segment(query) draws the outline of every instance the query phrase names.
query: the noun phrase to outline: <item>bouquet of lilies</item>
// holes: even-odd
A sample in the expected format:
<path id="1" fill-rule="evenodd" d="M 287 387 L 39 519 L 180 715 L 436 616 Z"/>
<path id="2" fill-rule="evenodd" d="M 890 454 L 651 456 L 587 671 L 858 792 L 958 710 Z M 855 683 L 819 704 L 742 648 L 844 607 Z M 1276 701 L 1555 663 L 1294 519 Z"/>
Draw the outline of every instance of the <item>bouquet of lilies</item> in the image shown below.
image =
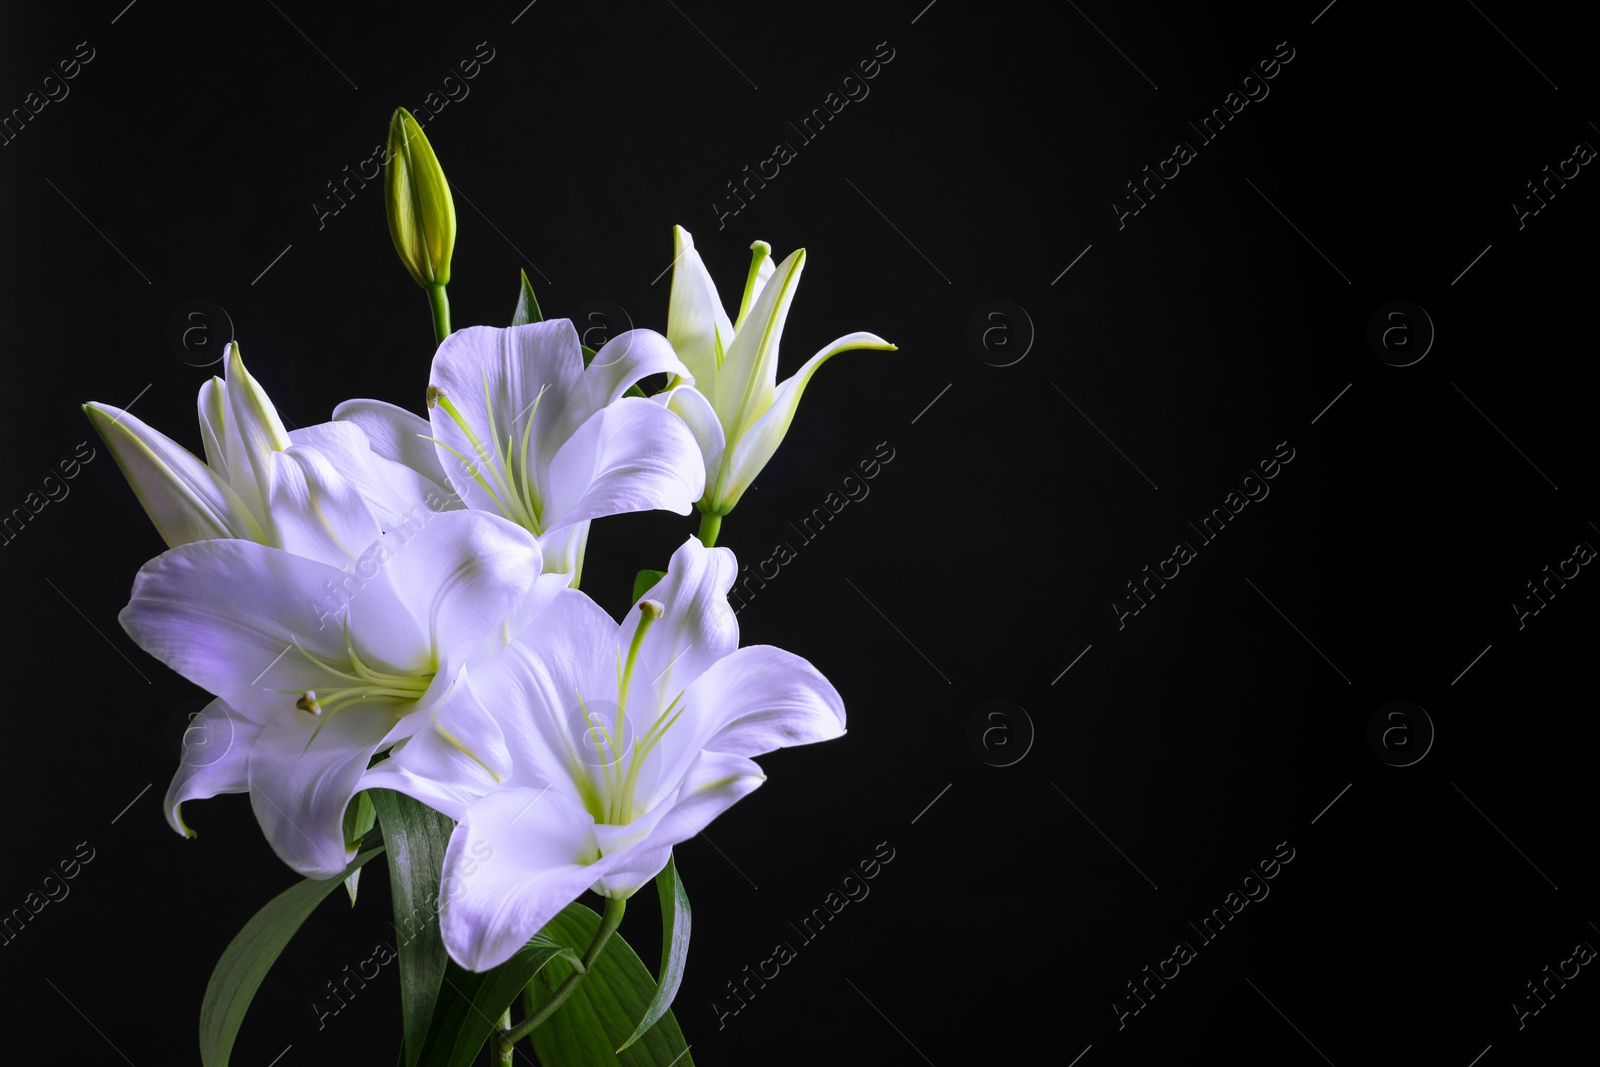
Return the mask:
<path id="1" fill-rule="evenodd" d="M 810 376 L 840 350 L 894 348 L 870 333 L 846 334 L 777 383 L 778 345 L 806 256 L 798 249 L 777 265 L 757 241 L 736 317 L 730 318 L 688 233 L 678 227 L 666 334 L 634 328 L 591 352 L 568 319 L 544 319 L 525 273 L 511 326 L 451 329 L 446 291 L 456 228 L 449 184 L 414 118 L 394 112 L 385 162 L 389 226 L 400 258 L 429 297 L 438 347 L 416 411 L 362 398 L 337 405 L 329 422 L 288 431 L 232 344 L 224 373 L 199 389 L 200 455 L 108 404 L 84 406 L 168 548 L 139 571 L 120 623 L 141 647 L 216 698 L 192 722 L 164 807 L 173 829 L 190 837 L 185 801 L 244 792 L 275 854 L 306 879 L 268 902 L 230 945 L 212 975 L 201 1010 L 200 1047 L 206 1065 L 226 1065 L 249 1002 L 275 959 L 318 903 L 343 885 L 354 904 L 361 866 L 386 852 L 397 922 L 415 927 L 398 948 L 405 1065 L 470 1065 L 487 1044 L 500 1064 L 527 1038 L 547 1063 L 692 1063 L 669 1008 L 684 971 L 691 915 L 672 850 L 765 780 L 753 756 L 845 733 L 842 697 L 808 660 L 772 646 L 742 646 L 727 595 L 738 568 L 732 551 L 714 546 L 721 523 L 782 442 Z M 700 529 L 673 552 L 666 571 L 639 571 L 632 608 L 619 624 L 579 588 L 591 521 L 652 508 L 700 516 Z M 628 898 L 654 880 L 662 903 L 662 956 L 653 974 L 615 933 Z M 589 890 L 605 901 L 600 913 L 578 900 Z M 650 396 L 640 382 L 667 382 Z"/>

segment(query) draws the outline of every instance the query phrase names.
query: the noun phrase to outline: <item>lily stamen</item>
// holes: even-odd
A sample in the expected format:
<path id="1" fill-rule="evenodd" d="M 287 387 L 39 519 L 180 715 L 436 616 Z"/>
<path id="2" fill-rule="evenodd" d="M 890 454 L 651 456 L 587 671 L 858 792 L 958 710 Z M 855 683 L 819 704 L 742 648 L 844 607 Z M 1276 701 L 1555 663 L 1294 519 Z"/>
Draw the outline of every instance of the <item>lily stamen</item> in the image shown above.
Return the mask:
<path id="1" fill-rule="evenodd" d="M 507 433 L 503 445 L 498 432 L 491 388 L 485 371 L 484 380 L 485 402 L 489 423 L 487 429 L 488 440 L 493 443 L 493 453 L 446 394 L 435 386 L 428 386 L 428 406 L 443 409 L 466 438 L 479 462 L 473 463 L 448 444 L 436 438 L 427 438 L 454 456 L 492 500 L 503 516 L 537 534 L 543 532 L 543 503 L 528 465 L 532 424 L 547 386 L 541 386 L 531 408 L 521 444 L 519 461 L 517 444 L 513 434 Z M 483 477 L 482 470 L 486 466 L 492 483 Z"/>
<path id="2" fill-rule="evenodd" d="M 293 644 L 305 659 L 334 678 L 349 681 L 351 685 L 304 691 L 296 702 L 296 708 L 322 719 L 307 743 L 308 750 L 333 714 L 352 703 L 374 700 L 390 700 L 403 703 L 414 702 L 425 694 L 432 682 L 436 672 L 430 671 L 410 675 L 394 674 L 377 670 L 365 663 L 354 647 L 347 618 L 344 625 L 345 644 L 348 661 L 346 669 L 342 669 L 309 652 L 295 638 Z M 295 690 L 276 690 L 291 696 Z"/>
<path id="3" fill-rule="evenodd" d="M 645 636 L 652 624 L 664 615 L 664 606 L 658 601 L 645 599 L 639 602 L 641 617 L 631 642 L 626 664 L 622 671 L 618 687 L 619 697 L 619 716 L 625 711 L 632 677 L 637 658 Z"/>

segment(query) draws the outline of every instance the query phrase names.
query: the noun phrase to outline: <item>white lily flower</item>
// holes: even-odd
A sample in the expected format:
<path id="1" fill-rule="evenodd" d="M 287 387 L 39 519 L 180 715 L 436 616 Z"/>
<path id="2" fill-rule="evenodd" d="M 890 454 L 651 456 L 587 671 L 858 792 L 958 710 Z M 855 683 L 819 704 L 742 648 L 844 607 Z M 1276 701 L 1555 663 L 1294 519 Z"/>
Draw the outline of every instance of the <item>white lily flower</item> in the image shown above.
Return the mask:
<path id="1" fill-rule="evenodd" d="M 738 627 L 726 598 L 738 565 L 728 549 L 706 548 L 693 536 L 674 555 L 666 575 L 620 626 L 582 592 L 564 589 L 550 602 L 537 640 L 517 640 L 471 678 L 472 699 L 461 699 L 369 772 L 369 782 L 406 792 L 460 821 L 447 848 L 444 875 L 459 891 L 443 901 L 441 928 L 450 957 L 467 969 L 481 972 L 507 959 L 562 908 L 590 888 L 613 898 L 627 898 L 665 867 L 673 845 L 692 836 L 765 779 L 752 757 L 784 747 L 836 738 L 845 732 L 845 711 L 836 689 L 806 660 L 768 645 L 738 648 Z M 469 878 L 463 867 L 490 845 L 494 862 L 476 863 Z"/>
<path id="2" fill-rule="evenodd" d="M 350 515 L 349 501 L 359 500 L 385 530 L 410 519 L 424 501 L 436 511 L 453 503 L 442 486 L 372 452 L 362 430 L 349 423 L 328 423 L 287 432 L 271 400 L 244 367 L 237 344 L 230 346 L 225 378 L 214 378 L 201 386 L 198 404 L 204 461 L 126 411 L 94 402 L 83 407 L 169 548 L 207 539 L 235 538 L 280 548 L 336 565 L 351 566 L 372 542 L 350 540 L 351 532 L 330 521 L 330 515 Z"/>
<path id="3" fill-rule="evenodd" d="M 394 405 L 354 400 L 335 409 L 335 419 L 360 423 L 381 455 L 409 464 L 430 478 L 446 477 L 467 506 L 496 513 L 524 527 L 539 539 L 547 571 L 579 574 L 591 519 L 634 511 L 664 509 L 687 515 L 703 491 L 704 468 L 689 430 L 659 405 L 622 394 L 638 380 L 655 373 L 689 374 L 664 337 L 647 329 L 624 332 L 605 345 L 585 368 L 579 338 L 570 320 L 558 319 L 508 328 L 470 327 L 453 333 L 438 347 L 427 393 L 432 425 Z M 419 438 L 435 442 L 436 456 L 424 456 L 414 443 Z"/>
<path id="4" fill-rule="evenodd" d="M 383 535 L 358 499 L 323 500 L 330 526 L 379 541 L 380 551 L 365 558 L 373 570 L 350 572 L 285 550 L 238 539 L 196 541 L 168 550 L 141 569 L 120 622 L 138 645 L 218 698 L 195 723 L 219 747 L 182 764 L 167 796 L 168 818 L 176 831 L 188 834 L 178 806 L 185 800 L 248 789 L 256 816 L 278 857 L 308 878 L 336 876 L 356 853 L 342 835 L 342 818 L 375 753 L 409 736 L 466 693 L 467 671 L 503 647 L 502 622 L 527 603 L 540 573 L 540 550 L 527 532 L 494 516 L 468 511 L 445 511 Z"/>
<path id="5" fill-rule="evenodd" d="M 706 473 L 706 492 L 697 505 L 703 513 L 719 517 L 728 513 L 771 458 L 788 431 L 805 388 L 818 368 L 835 354 L 852 349 L 898 350 L 874 334 L 859 331 L 842 336 L 812 356 L 787 380 L 777 383 L 779 343 L 805 260 L 805 249 L 796 250 L 774 268 L 766 242 L 752 243 L 753 256 L 737 318 L 731 322 L 689 232 L 675 226 L 676 253 L 668 314 L 667 336 L 694 379 L 655 396 L 688 423 L 702 451 Z"/>

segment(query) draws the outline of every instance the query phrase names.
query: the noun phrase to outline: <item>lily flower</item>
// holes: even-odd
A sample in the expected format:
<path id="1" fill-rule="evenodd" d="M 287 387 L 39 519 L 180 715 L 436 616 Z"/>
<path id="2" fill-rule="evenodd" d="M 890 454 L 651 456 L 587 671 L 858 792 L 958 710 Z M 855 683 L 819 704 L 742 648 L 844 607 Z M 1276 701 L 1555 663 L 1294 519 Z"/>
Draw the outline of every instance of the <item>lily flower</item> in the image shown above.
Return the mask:
<path id="1" fill-rule="evenodd" d="M 141 569 L 120 622 L 139 646 L 218 698 L 195 722 L 219 747 L 181 765 L 166 799 L 169 823 L 188 836 L 179 807 L 185 800 L 248 789 L 257 818 L 278 857 L 308 878 L 336 876 L 356 853 L 341 831 L 343 816 L 375 754 L 421 729 L 466 692 L 467 671 L 502 648 L 501 623 L 526 601 L 540 574 L 540 553 L 530 534 L 508 522 L 476 511 L 445 511 L 380 535 L 376 523 L 354 498 L 323 500 L 331 525 L 379 541 L 370 572 L 351 572 L 274 547 L 236 539 L 200 540 L 170 549 Z"/>
<path id="2" fill-rule="evenodd" d="M 327 514 L 349 514 L 348 501 L 359 500 L 377 517 L 380 531 L 407 521 L 425 500 L 435 511 L 452 505 L 442 485 L 373 453 L 359 426 L 333 422 L 287 432 L 271 400 L 246 368 L 234 343 L 228 354 L 225 378 L 213 378 L 201 386 L 198 404 L 204 461 L 126 411 L 98 402 L 83 407 L 169 548 L 208 539 L 233 538 L 281 548 L 337 565 L 350 566 L 371 543 L 348 541 L 348 533 L 326 522 Z"/>
<path id="3" fill-rule="evenodd" d="M 839 693 L 808 661 L 768 645 L 738 648 L 738 627 L 726 597 L 738 567 L 730 550 L 705 547 L 692 536 L 674 555 L 665 576 L 619 626 L 583 592 L 563 589 L 547 606 L 537 640 L 517 640 L 471 677 L 472 699 L 458 701 L 369 772 L 368 783 L 402 790 L 458 820 L 445 856 L 445 878 L 460 890 L 442 902 L 441 927 L 449 954 L 461 967 L 480 972 L 505 961 L 563 907 L 588 889 L 625 900 L 664 868 L 675 844 L 689 838 L 765 779 L 752 757 L 784 747 L 832 739 L 845 733 L 845 713 Z M 472 863 L 487 843 L 493 863 Z"/>
<path id="4" fill-rule="evenodd" d="M 570 320 L 557 319 L 507 328 L 471 327 L 450 334 L 435 353 L 427 395 L 431 423 L 392 405 L 366 399 L 339 405 L 334 419 L 358 422 L 381 455 L 409 464 L 430 480 L 445 476 L 468 507 L 489 511 L 519 524 L 539 539 L 547 572 L 580 573 L 590 521 L 596 517 L 663 508 L 686 516 L 704 489 L 704 471 L 696 444 L 681 420 L 645 398 L 622 396 L 631 385 L 652 373 L 689 374 L 664 336 L 647 330 L 632 330 L 614 337 L 585 368 L 579 337 Z M 435 456 L 420 455 L 416 440 L 433 442 Z"/>
<path id="5" fill-rule="evenodd" d="M 774 268 L 768 243 L 758 241 L 751 245 L 753 255 L 737 317 L 730 321 L 689 232 L 680 226 L 674 228 L 676 252 L 668 313 L 667 337 L 694 378 L 655 396 L 688 423 L 701 448 L 706 472 L 706 490 L 697 507 L 707 516 L 727 515 L 773 455 L 789 429 L 804 390 L 816 370 L 833 355 L 852 349 L 898 350 L 894 345 L 869 332 L 845 334 L 815 354 L 781 384 L 777 382 L 779 343 L 805 260 L 805 249 L 797 249 Z M 704 529 L 715 530 L 718 522 L 710 519 Z"/>

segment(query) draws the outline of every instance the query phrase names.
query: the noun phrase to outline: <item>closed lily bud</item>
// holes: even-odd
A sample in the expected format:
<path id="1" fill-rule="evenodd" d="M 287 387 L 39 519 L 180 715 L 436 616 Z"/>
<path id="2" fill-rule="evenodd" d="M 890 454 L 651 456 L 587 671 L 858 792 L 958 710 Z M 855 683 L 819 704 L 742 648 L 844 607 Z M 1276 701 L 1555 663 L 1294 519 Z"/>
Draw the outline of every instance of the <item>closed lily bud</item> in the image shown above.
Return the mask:
<path id="1" fill-rule="evenodd" d="M 390 232 L 399 256 L 420 287 L 448 284 L 456 227 L 455 213 L 449 185 L 428 141 L 414 117 L 404 108 L 397 108 L 391 117 L 386 158 L 385 201 Z"/>

